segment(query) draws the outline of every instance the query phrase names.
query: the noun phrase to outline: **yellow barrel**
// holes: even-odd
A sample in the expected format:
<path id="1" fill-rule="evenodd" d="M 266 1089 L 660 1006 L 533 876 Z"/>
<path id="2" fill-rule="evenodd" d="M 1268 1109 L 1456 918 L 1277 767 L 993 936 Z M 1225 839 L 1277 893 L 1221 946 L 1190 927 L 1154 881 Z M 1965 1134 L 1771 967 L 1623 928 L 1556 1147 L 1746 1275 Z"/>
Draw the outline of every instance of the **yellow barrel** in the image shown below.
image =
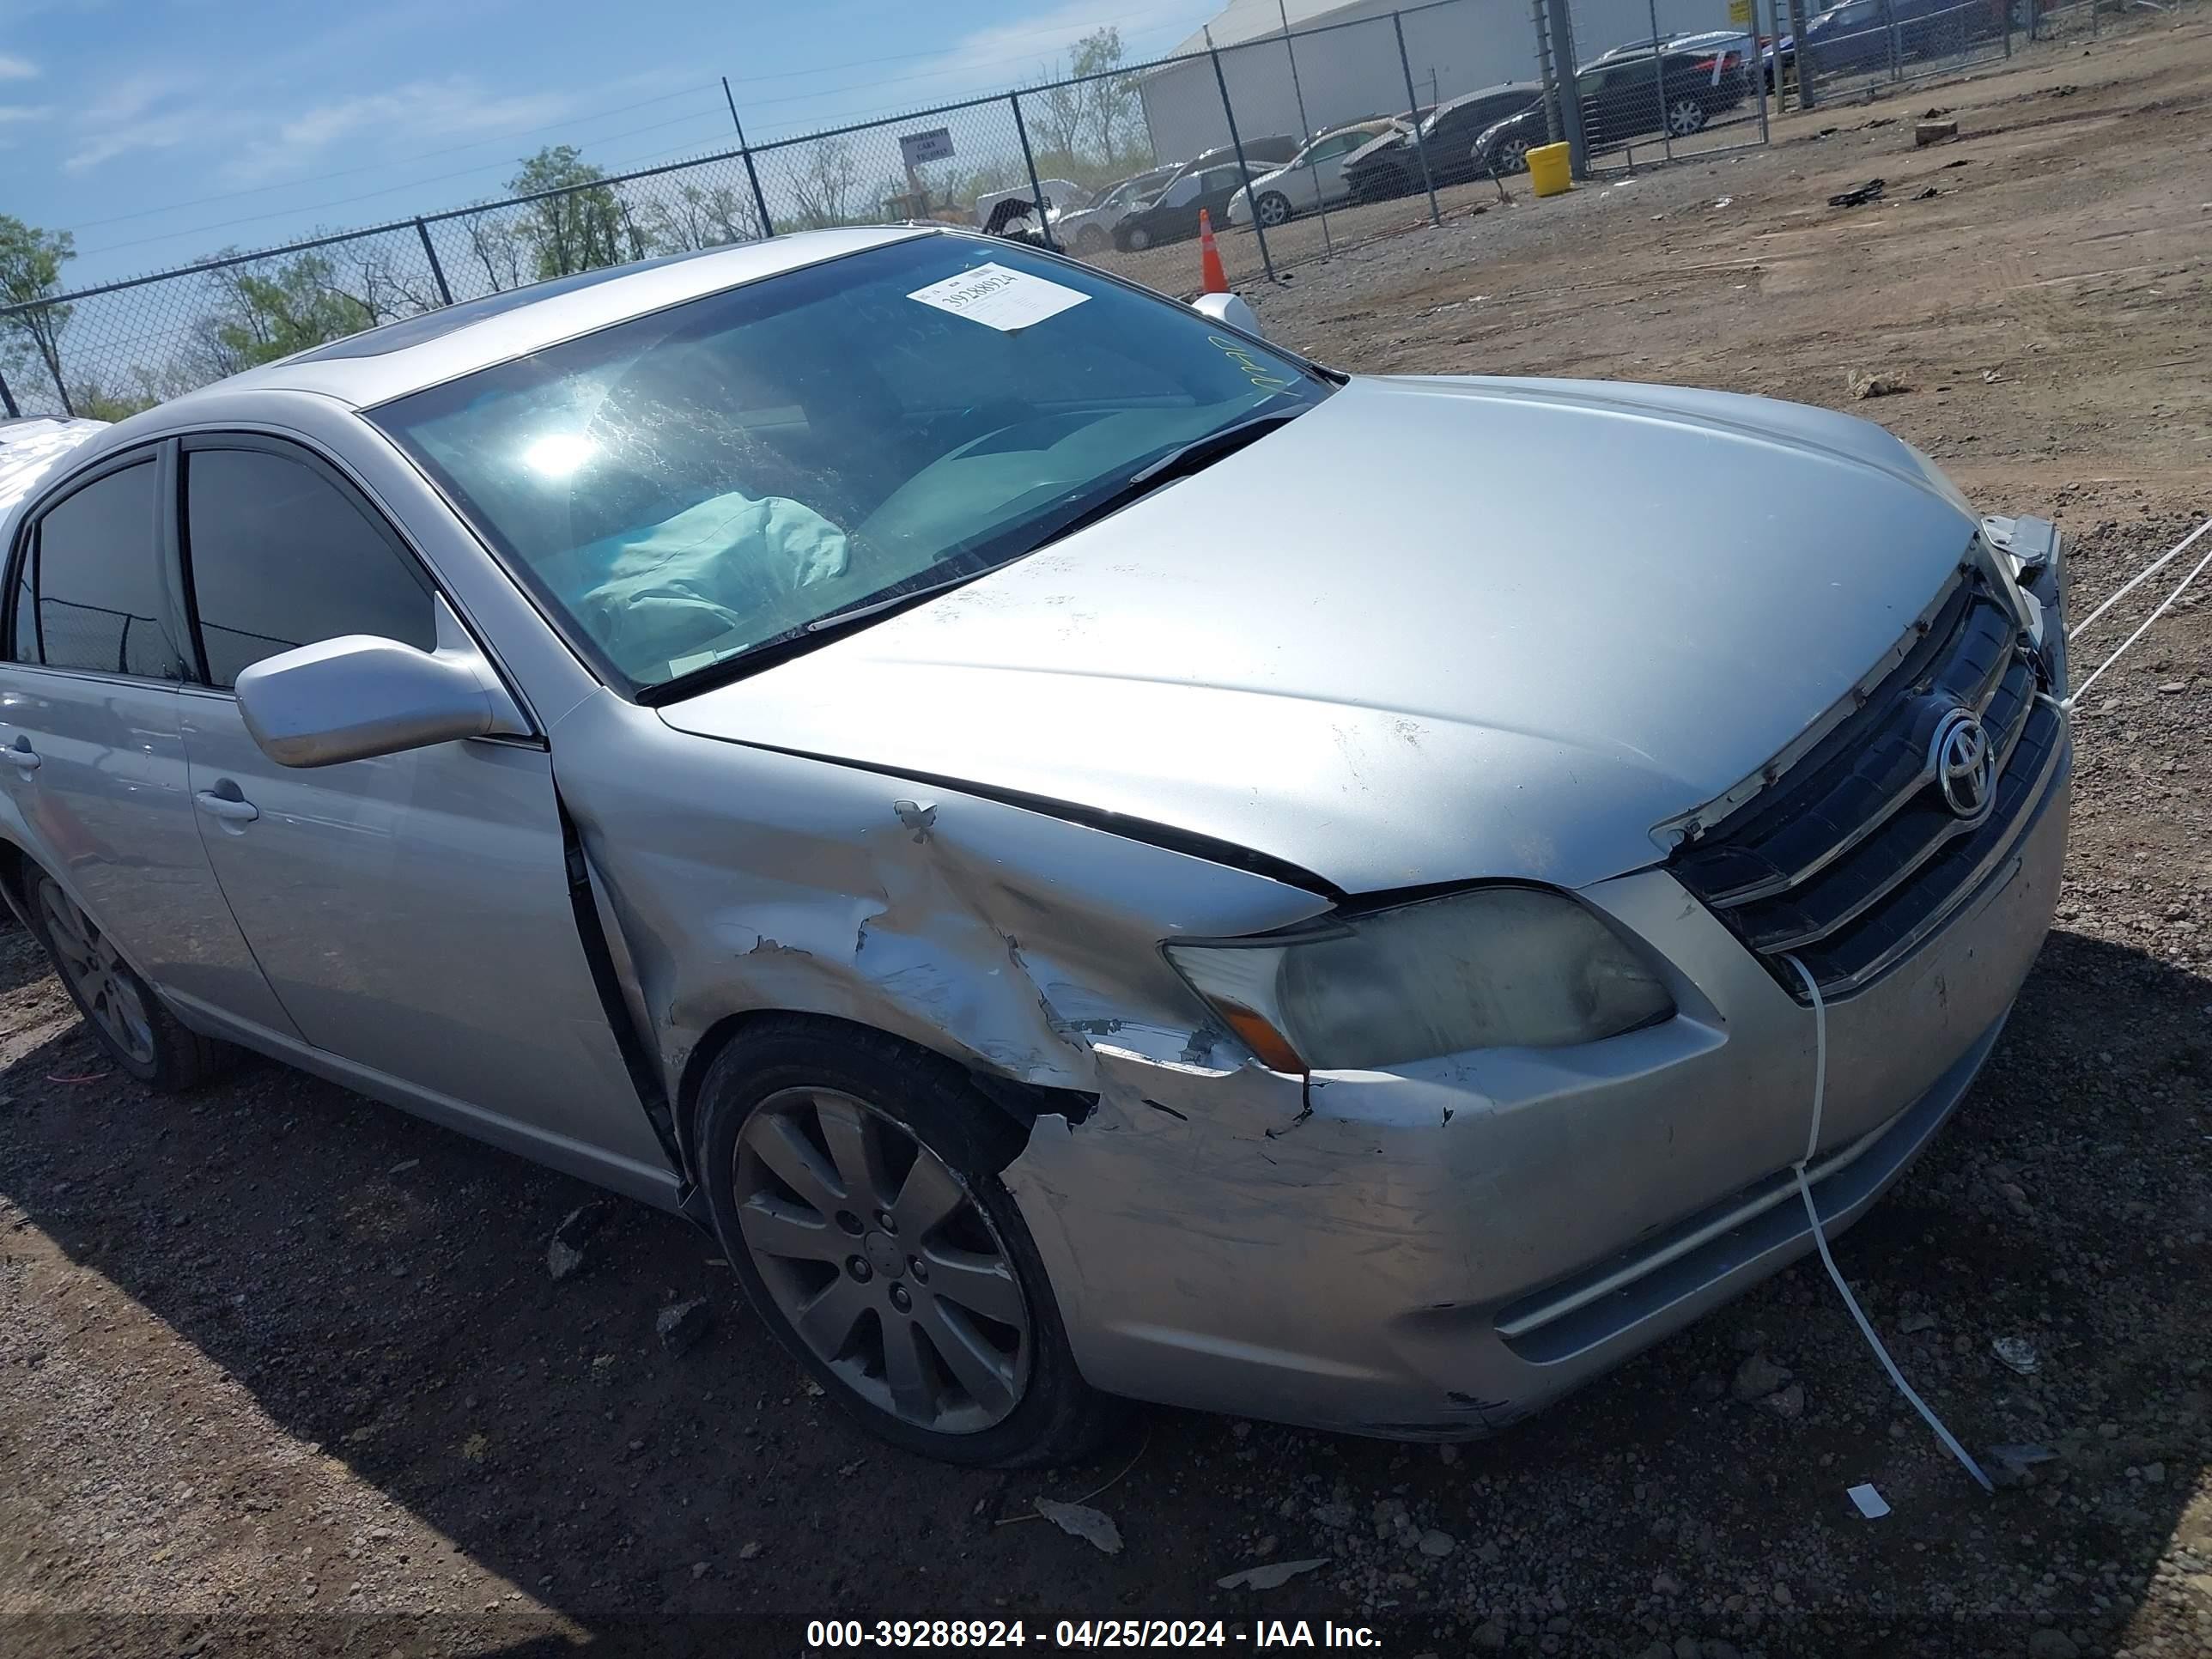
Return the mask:
<path id="1" fill-rule="evenodd" d="M 1538 197 L 1547 197 L 1565 192 L 1571 189 L 1570 148 L 1565 142 L 1530 148 L 1525 155 L 1534 193 Z"/>

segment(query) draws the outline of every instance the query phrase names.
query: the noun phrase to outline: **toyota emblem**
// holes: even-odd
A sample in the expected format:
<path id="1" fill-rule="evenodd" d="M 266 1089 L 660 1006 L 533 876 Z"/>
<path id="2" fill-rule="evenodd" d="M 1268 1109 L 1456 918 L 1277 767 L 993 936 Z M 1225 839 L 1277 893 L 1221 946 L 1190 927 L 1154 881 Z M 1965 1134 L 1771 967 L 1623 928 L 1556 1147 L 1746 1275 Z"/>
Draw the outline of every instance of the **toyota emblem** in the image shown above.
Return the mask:
<path id="1" fill-rule="evenodd" d="M 1969 709 L 1955 708 L 1940 720 L 1930 740 L 1929 762 L 1937 787 L 1948 808 L 1960 819 L 1973 824 L 1985 817 L 1994 804 L 1996 767 L 1995 749 L 1979 718 Z"/>

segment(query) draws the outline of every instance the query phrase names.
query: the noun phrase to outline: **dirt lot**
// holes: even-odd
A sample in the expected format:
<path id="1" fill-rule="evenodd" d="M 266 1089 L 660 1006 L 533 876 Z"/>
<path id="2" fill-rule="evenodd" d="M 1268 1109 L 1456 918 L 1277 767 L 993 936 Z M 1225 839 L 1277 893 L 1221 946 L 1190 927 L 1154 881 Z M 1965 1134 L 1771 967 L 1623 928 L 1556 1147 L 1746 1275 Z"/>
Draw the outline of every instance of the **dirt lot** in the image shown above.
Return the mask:
<path id="1" fill-rule="evenodd" d="M 0 941 L 0 1653 L 558 1653 L 575 1642 L 662 1650 L 795 1650 L 788 1613 L 1079 1618 L 1132 1613 L 1375 1622 L 1395 1654 L 2203 1654 L 2212 1642 L 2212 590 L 2158 626 L 2081 710 L 2075 835 L 2056 931 L 1988 1073 L 1940 1144 L 1837 1253 L 1910 1376 L 1970 1446 L 2038 1443 L 2057 1455 L 1990 1498 L 1970 1485 L 1888 1388 L 1818 1268 L 1804 1267 L 1496 1441 L 1443 1453 L 1150 1411 L 1097 1468 L 1014 1477 L 951 1472 L 883 1450 L 810 1389 L 742 1310 L 714 1245 L 675 1221 L 625 1207 L 576 1279 L 551 1281 L 544 1247 L 582 1187 L 267 1065 L 184 1103 L 154 1101 L 109 1073 L 25 939 Z M 1270 328 L 1346 368 L 1612 375 L 1711 384 L 1856 409 L 1937 453 L 1979 501 L 2056 514 L 2072 533 L 2078 596 L 2098 597 L 2211 510 L 2212 24 L 2150 18 L 2130 33 L 2026 55 L 2004 73 L 1783 124 L 1771 151 L 1494 211 L 1309 267 L 1259 302 Z M 1112 1558 L 1027 1516 L 1035 1496 L 1076 1497 L 1099 1494 L 1127 1543 Z M 719 1313 L 709 1340 L 674 1358 L 653 1337 L 657 1307 L 703 1293 Z M 1317 1557 L 1327 1565 L 1266 1593 L 1217 1589 L 1216 1577 L 1255 1562 Z M 1756 1355 L 1790 1369 L 1796 1388 L 1740 1404 L 1733 1382 Z M 1955 109 L 1961 140 L 1916 154 L 1909 116 L 1932 104 Z M 1844 392 L 1854 368 L 1895 376 L 1911 390 L 1863 404 Z M 2007 1335 L 2033 1342 L 2041 1369 L 2018 1376 L 1990 1352 Z M 1754 500 L 1750 480 L 1717 482 L 1790 534 L 1790 503 Z M 1881 174 L 1881 204 L 1830 210 L 1830 194 Z M 1874 1482 L 1893 1513 L 1861 1521 L 1844 1489 Z"/>

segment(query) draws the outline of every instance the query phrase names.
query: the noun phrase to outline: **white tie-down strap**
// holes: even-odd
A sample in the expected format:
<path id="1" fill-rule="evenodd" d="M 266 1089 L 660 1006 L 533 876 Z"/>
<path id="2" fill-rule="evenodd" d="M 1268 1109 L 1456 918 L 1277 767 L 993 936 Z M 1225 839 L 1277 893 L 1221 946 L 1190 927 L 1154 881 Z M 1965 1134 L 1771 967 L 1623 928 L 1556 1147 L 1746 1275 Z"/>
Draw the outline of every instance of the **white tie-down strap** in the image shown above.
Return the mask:
<path id="1" fill-rule="evenodd" d="M 1785 954 L 1782 958 L 1798 974 L 1808 994 L 1814 1016 L 1815 1074 L 1806 1152 L 1793 1167 L 1796 1183 L 1821 1261 L 1859 1329 L 1895 1386 L 1936 1433 L 1940 1441 L 1986 1491 L 1995 1490 L 1990 1478 L 1905 1379 L 1869 1322 L 1832 1255 L 1808 1177 L 1808 1164 L 1817 1152 L 1820 1133 L 1827 1060 L 1825 1004 L 1814 978 L 1796 957 Z"/>
<path id="2" fill-rule="evenodd" d="M 2188 587 L 2212 564 L 2212 551 L 2198 561 L 2133 632 L 2058 705 L 2063 711 L 2070 713 L 2094 684 L 2129 649 L 2178 602 Z M 2172 548 L 2148 564 L 2068 631 L 2069 641 L 2078 637 L 2133 590 L 2177 558 L 2212 528 L 2212 518 L 2209 518 Z"/>

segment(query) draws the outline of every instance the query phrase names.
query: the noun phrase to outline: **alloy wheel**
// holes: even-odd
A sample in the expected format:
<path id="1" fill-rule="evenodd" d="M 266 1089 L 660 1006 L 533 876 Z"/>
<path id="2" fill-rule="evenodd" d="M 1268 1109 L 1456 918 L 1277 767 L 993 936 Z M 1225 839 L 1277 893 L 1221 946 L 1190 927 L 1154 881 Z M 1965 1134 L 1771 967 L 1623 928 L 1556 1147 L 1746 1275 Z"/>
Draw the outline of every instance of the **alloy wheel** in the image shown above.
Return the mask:
<path id="1" fill-rule="evenodd" d="M 1287 222 L 1291 216 L 1291 209 L 1287 198 L 1279 193 L 1271 191 L 1262 196 L 1255 205 L 1256 216 L 1261 224 L 1268 228 L 1275 228 Z"/>
<path id="2" fill-rule="evenodd" d="M 1507 141 L 1501 146 L 1498 158 L 1499 170 L 1510 173 L 1517 173 L 1525 167 L 1528 151 L 1531 146 L 1527 139 L 1516 137 Z"/>
<path id="3" fill-rule="evenodd" d="M 1669 106 L 1667 115 L 1667 130 L 1673 137 L 1687 137 L 1704 128 L 1707 119 L 1705 110 L 1700 102 L 1692 98 L 1680 98 Z"/>
<path id="4" fill-rule="evenodd" d="M 1131 228 L 1127 236 L 1127 245 L 1131 251 L 1140 252 L 1146 250 L 1152 244 L 1152 234 L 1143 227 Z"/>
<path id="5" fill-rule="evenodd" d="M 762 1282 L 801 1342 L 862 1401 L 912 1426 L 945 1434 L 976 1433 L 1005 1420 L 1019 1405 L 1027 1386 L 1032 1347 L 1031 1314 L 1002 1238 L 962 1178 L 907 1127 L 857 1097 L 829 1089 L 792 1088 L 769 1096 L 750 1114 L 738 1136 L 732 1182 L 741 1234 Z"/>
<path id="6" fill-rule="evenodd" d="M 125 965 L 90 918 L 51 879 L 40 885 L 40 910 L 63 972 L 94 1021 L 115 1047 L 139 1065 L 151 1065 L 155 1056 L 151 1020 Z"/>

